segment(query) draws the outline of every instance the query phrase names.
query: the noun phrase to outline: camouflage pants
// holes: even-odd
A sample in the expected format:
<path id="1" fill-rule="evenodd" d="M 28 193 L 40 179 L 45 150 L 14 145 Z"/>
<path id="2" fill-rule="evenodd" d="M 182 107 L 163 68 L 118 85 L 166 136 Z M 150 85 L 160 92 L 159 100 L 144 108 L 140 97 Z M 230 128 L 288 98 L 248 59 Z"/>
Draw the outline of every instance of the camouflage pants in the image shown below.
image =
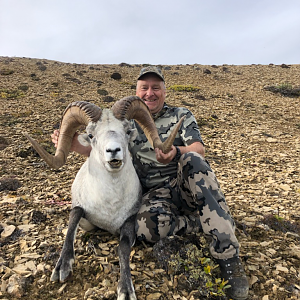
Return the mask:
<path id="1" fill-rule="evenodd" d="M 226 259 L 238 255 L 239 249 L 239 245 L 234 233 L 235 229 L 235 224 L 231 216 L 223 194 L 215 175 L 206 161 L 198 154 L 194 152 L 190 152 L 181 156 L 178 166 L 177 178 L 166 182 L 164 185 L 153 189 L 143 195 L 143 203 L 137 217 L 138 227 L 137 236 L 139 240 L 145 240 L 151 242 L 156 242 L 163 237 L 174 235 L 181 235 L 186 233 L 203 231 L 205 235 L 211 238 L 210 249 L 211 254 L 214 258 L 221 259 Z"/>

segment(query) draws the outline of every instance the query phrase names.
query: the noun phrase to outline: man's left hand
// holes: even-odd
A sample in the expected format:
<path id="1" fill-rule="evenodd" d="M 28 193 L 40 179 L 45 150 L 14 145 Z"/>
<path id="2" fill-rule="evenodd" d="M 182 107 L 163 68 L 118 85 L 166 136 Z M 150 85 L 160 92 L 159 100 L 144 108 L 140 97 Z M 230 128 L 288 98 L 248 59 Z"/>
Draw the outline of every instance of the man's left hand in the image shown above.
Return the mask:
<path id="1" fill-rule="evenodd" d="M 161 163 L 166 164 L 170 163 L 175 156 L 177 152 L 176 148 L 172 145 L 172 146 L 171 150 L 167 153 L 166 154 L 162 152 L 159 148 L 155 148 L 156 157 L 157 161 Z"/>

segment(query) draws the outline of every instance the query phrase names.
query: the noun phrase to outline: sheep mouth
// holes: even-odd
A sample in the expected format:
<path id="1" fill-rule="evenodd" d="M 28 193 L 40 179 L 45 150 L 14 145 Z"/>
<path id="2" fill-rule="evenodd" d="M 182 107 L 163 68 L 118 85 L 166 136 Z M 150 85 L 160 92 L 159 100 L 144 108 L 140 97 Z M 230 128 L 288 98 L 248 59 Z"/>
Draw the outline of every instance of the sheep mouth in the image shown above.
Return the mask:
<path id="1" fill-rule="evenodd" d="M 120 168 L 122 164 L 122 160 L 112 159 L 114 160 L 112 160 L 108 162 L 111 167 L 114 168 Z"/>

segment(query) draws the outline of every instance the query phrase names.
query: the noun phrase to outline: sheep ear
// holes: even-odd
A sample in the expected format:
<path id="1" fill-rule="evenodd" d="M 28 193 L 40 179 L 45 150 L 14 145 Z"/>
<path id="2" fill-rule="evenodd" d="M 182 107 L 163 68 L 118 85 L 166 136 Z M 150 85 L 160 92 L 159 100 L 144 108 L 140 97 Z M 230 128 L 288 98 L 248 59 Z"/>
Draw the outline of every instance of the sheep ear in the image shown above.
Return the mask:
<path id="1" fill-rule="evenodd" d="M 127 132 L 128 137 L 129 135 L 129 140 L 132 141 L 136 138 L 138 134 L 137 129 L 128 129 Z"/>
<path id="2" fill-rule="evenodd" d="M 91 139 L 89 135 L 87 134 L 81 134 L 78 136 L 78 140 L 81 145 L 85 146 L 89 146 L 91 143 Z"/>

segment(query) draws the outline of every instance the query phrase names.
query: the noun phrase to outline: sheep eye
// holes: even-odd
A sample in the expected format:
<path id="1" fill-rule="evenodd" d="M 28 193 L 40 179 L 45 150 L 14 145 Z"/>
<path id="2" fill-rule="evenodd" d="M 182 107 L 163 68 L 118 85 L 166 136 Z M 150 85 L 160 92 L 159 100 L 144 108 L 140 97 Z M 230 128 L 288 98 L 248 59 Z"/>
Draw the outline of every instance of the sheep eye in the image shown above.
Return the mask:
<path id="1" fill-rule="evenodd" d="M 88 136 L 91 140 L 93 137 L 93 135 L 92 134 L 88 134 Z"/>
<path id="2" fill-rule="evenodd" d="M 132 130 L 127 130 L 126 134 L 129 135 L 130 135 L 131 131 Z"/>

